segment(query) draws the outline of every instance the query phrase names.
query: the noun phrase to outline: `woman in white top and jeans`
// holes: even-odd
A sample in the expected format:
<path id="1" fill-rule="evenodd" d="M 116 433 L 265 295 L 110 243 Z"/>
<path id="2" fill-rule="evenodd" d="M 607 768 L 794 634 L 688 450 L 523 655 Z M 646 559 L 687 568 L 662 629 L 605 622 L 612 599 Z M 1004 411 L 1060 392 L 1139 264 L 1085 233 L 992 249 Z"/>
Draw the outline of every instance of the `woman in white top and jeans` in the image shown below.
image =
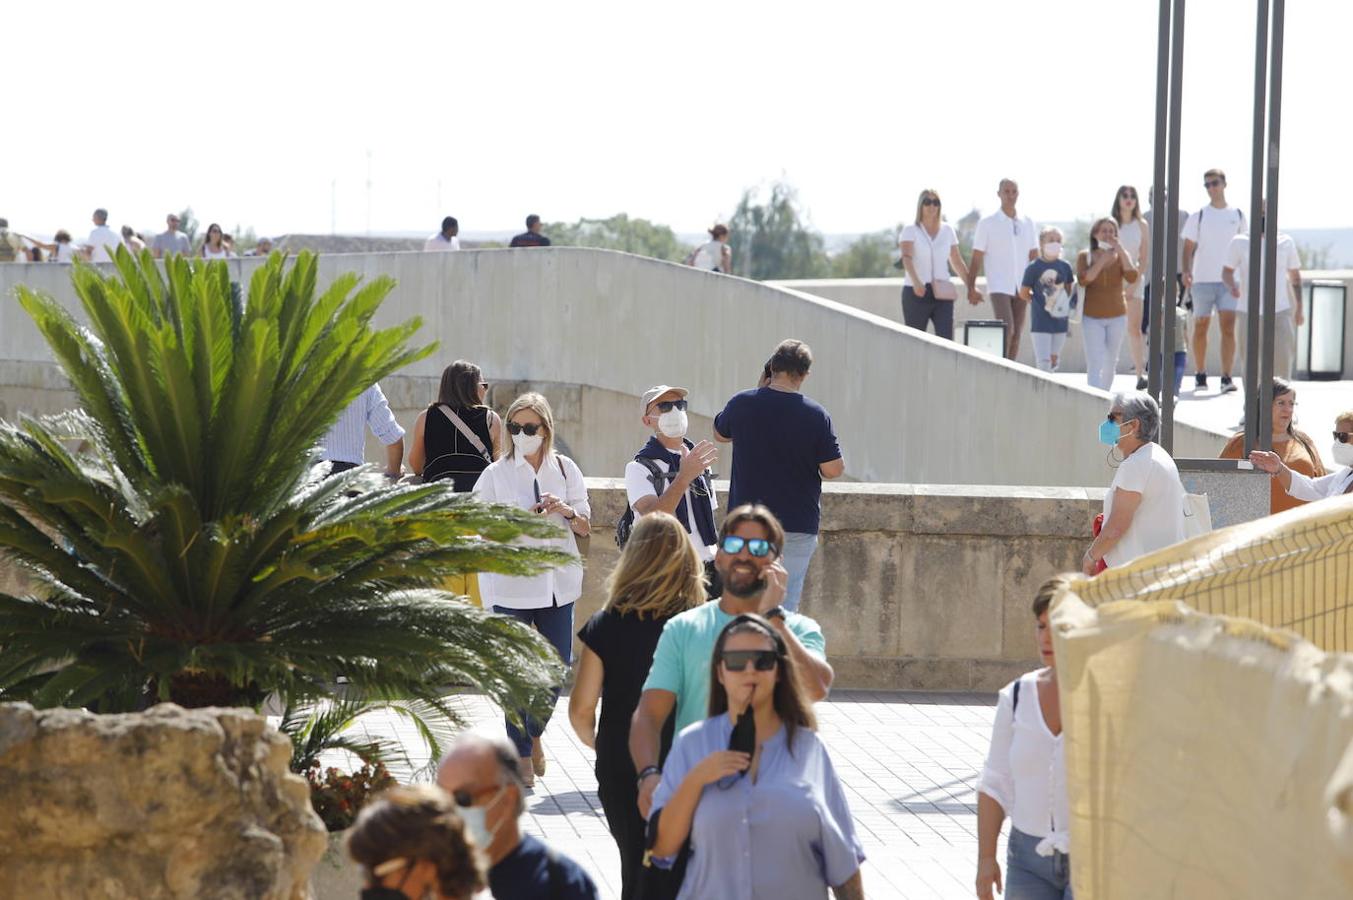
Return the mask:
<path id="1" fill-rule="evenodd" d="M 1118 242 L 1139 272 L 1145 272 L 1149 261 L 1150 239 L 1149 225 L 1142 216 L 1138 192 L 1134 186 L 1123 185 L 1118 190 L 1110 213 L 1118 228 Z M 1147 279 L 1141 278 L 1124 286 L 1127 310 L 1127 333 L 1129 348 L 1137 378 L 1136 389 L 1143 390 L 1148 386 L 1145 376 L 1145 342 L 1142 329 L 1139 324 L 1142 320 L 1143 292 Z"/>
<path id="2" fill-rule="evenodd" d="M 711 239 L 697 248 L 690 256 L 689 264 L 697 268 L 727 274 L 732 274 L 732 253 L 728 243 L 730 230 L 723 224 L 717 224 L 708 231 Z"/>
<path id="3" fill-rule="evenodd" d="M 213 223 L 209 225 L 204 243 L 201 249 L 201 255 L 203 259 L 208 260 L 226 259 L 233 258 L 235 255 L 224 241 L 223 231 L 219 224 Z"/>
<path id="4" fill-rule="evenodd" d="M 1057 673 L 1047 613 L 1054 595 L 1067 582 L 1062 575 L 1043 584 L 1033 602 L 1039 649 L 1045 668 L 1026 673 L 999 692 L 989 753 L 978 786 L 978 866 L 975 892 L 979 900 L 993 900 L 993 888 L 1004 891 L 1006 900 L 1070 900 L 1069 813 Z M 996 848 L 1002 824 L 1008 814 L 1011 821 L 1004 886 Z"/>
<path id="5" fill-rule="evenodd" d="M 901 260 L 905 272 L 902 302 L 904 325 L 924 331 L 932 320 L 936 336 L 953 340 L 953 305 L 957 295 L 949 274 L 948 265 L 967 283 L 968 269 L 962 257 L 957 236 L 952 226 L 942 221 L 940 197 L 936 191 L 927 188 L 919 194 L 914 224 L 905 227 L 900 237 Z"/>
<path id="6" fill-rule="evenodd" d="M 1093 575 L 1110 566 L 1123 566 L 1135 559 L 1183 540 L 1185 536 L 1184 510 L 1185 494 L 1174 460 L 1156 441 L 1159 433 L 1160 412 L 1155 400 L 1145 392 L 1133 391 L 1115 394 L 1106 420 L 1099 425 L 1099 442 L 1118 450 L 1122 458 L 1104 500 L 1102 528 L 1084 555 L 1082 562 L 1084 574 Z"/>
<path id="7" fill-rule="evenodd" d="M 579 557 L 576 538 L 590 535 L 590 506 L 582 472 L 571 459 L 553 451 L 553 418 L 549 403 L 538 393 L 526 393 L 510 404 L 505 420 L 510 440 L 500 458 L 483 470 L 474 488 L 481 501 L 512 504 L 548 517 L 565 533 L 550 539 L 521 538 L 518 543 L 554 549 Z M 534 627 L 556 648 L 565 666 L 571 665 L 574 604 L 581 594 L 583 574 L 581 565 L 567 565 L 533 576 L 521 577 L 484 573 L 479 578 L 484 606 Z M 525 785 L 532 786 L 536 774 L 544 775 L 545 761 L 540 740 L 549 718 L 542 720 L 523 714 L 524 730 L 507 718 L 507 732 L 518 751 L 520 773 Z"/>

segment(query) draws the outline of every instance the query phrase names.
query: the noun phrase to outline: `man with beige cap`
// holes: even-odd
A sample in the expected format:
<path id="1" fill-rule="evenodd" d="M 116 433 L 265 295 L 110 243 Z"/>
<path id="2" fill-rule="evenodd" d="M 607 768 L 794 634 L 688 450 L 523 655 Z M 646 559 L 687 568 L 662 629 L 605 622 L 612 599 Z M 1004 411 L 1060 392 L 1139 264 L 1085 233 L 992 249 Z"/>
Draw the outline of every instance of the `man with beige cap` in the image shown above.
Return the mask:
<path id="1" fill-rule="evenodd" d="M 707 439 L 694 443 L 688 439 L 687 389 L 668 385 L 657 385 L 644 392 L 641 399 L 641 422 L 654 433 L 625 470 L 627 496 L 635 518 L 656 510 L 672 514 L 684 525 L 705 568 L 710 597 L 720 595 L 718 576 L 712 566 L 717 538 L 715 515 L 717 504 L 710 467 L 718 458 L 718 448 Z"/>

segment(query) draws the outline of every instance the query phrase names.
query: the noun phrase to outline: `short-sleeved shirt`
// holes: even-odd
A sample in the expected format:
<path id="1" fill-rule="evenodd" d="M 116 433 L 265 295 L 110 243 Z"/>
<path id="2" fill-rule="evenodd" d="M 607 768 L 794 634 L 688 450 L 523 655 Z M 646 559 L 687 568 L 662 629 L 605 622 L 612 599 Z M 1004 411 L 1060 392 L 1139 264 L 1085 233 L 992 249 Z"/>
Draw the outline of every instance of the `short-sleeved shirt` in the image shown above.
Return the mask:
<path id="1" fill-rule="evenodd" d="M 713 421 L 717 432 L 735 442 L 728 505 L 730 510 L 747 503 L 763 503 L 777 516 L 786 532 L 815 534 L 819 531 L 821 484 L 820 465 L 842 457 L 830 416 L 822 406 L 799 392 L 764 387 L 735 394 Z"/>
<path id="2" fill-rule="evenodd" d="M 439 232 L 429 237 L 425 242 L 424 247 L 424 252 L 442 252 L 455 251 L 460 249 L 459 235 L 448 238 Z"/>
<path id="3" fill-rule="evenodd" d="M 900 243 L 912 242 L 912 264 L 923 285 L 931 283 L 937 278 L 949 278 L 948 260 L 952 249 L 959 241 L 952 226 L 942 222 L 939 229 L 933 239 L 923 225 L 911 224 L 904 227 L 900 237 Z M 919 286 L 912 283 L 910 273 L 904 275 L 904 284 L 915 289 Z"/>
<path id="4" fill-rule="evenodd" d="M 94 227 L 84 244 L 92 248 L 91 262 L 110 262 L 112 258 L 112 253 L 124 243 L 120 234 L 105 225 Z"/>
<path id="5" fill-rule="evenodd" d="M 756 779 L 737 775 L 703 787 L 691 823 L 691 854 L 678 898 L 745 898 L 749 900 L 825 900 L 829 888 L 848 882 L 865 859 L 844 790 L 824 745 L 811 729 L 796 728 L 791 744 L 783 726 L 761 745 Z M 654 811 L 664 809 L 690 770 L 709 754 L 727 749 L 733 727 L 727 713 L 700 722 L 682 731 L 675 742 L 653 800 Z"/>
<path id="6" fill-rule="evenodd" d="M 1219 208 L 1209 205 L 1189 216 L 1183 231 L 1183 238 L 1196 243 L 1191 272 L 1195 283 L 1218 283 L 1222 281 L 1222 271 L 1231 239 L 1245 230 L 1246 222 L 1244 215 L 1240 210 L 1230 206 Z"/>
<path id="7" fill-rule="evenodd" d="M 628 746 L 631 718 L 639 703 L 644 682 L 649 673 L 658 642 L 670 615 L 660 618 L 644 617 L 632 612 L 617 613 L 604 608 L 595 613 L 578 632 L 578 638 L 602 661 L 603 671 L 600 714 L 596 737 L 598 767 L 632 767 Z M 664 728 L 663 743 L 664 755 L 674 733 L 674 724 L 670 717 Z"/>
<path id="8" fill-rule="evenodd" d="M 685 494 L 686 508 L 685 521 L 679 514 L 681 507 L 674 514 L 686 529 L 693 545 L 703 563 L 713 559 L 716 550 L 713 546 L 704 544 L 697 525 L 692 518 L 695 503 L 708 503 L 715 512 L 718 508 L 717 495 L 711 490 L 708 496 L 699 496 L 689 487 Z M 656 490 L 649 470 L 636 460 L 631 460 L 625 467 L 625 483 L 628 501 L 631 508 L 640 498 L 659 496 L 662 492 Z M 665 460 L 650 459 L 662 473 L 670 470 Z M 663 481 L 664 492 L 671 482 Z"/>
<path id="9" fill-rule="evenodd" d="M 523 835 L 521 843 L 488 871 L 489 888 L 495 898 L 549 898 L 553 900 L 597 900 L 599 893 L 592 879 L 578 863 L 555 850 L 551 861 L 551 851 L 543 842 L 530 835 Z M 553 878 L 551 874 L 551 864 L 554 868 Z"/>
<path id="10" fill-rule="evenodd" d="M 1279 233 L 1275 250 L 1277 271 L 1275 301 L 1275 314 L 1291 309 L 1292 304 L 1289 272 L 1301 269 L 1301 260 L 1295 243 L 1289 235 Z M 1228 246 L 1225 267 L 1234 270 L 1244 300 L 1248 285 L 1250 254 L 1250 240 L 1248 235 L 1241 234 L 1232 238 Z M 1261 241 L 1261 257 L 1260 278 L 1262 283 L 1264 268 L 1263 255 L 1266 251 L 1265 242 Z"/>
<path id="11" fill-rule="evenodd" d="M 695 609 L 689 610 L 670 619 L 663 628 L 643 690 L 665 690 L 677 695 L 676 726 L 677 732 L 707 717 L 710 689 L 710 666 L 713 650 L 719 634 L 735 616 L 723 610 L 718 600 L 712 600 Z M 795 612 L 786 612 L 785 624 L 807 651 L 824 660 L 826 656 L 825 638 L 817 621 Z"/>
<path id="12" fill-rule="evenodd" d="M 1037 229 L 1029 217 L 1012 218 L 998 211 L 980 220 L 974 233 L 973 249 L 984 252 L 983 264 L 988 292 L 1015 295 L 1019 286 L 1021 275 L 1029 261 L 1029 253 L 1038 249 Z"/>
<path id="13" fill-rule="evenodd" d="M 1142 499 L 1127 530 L 1118 543 L 1103 556 L 1110 567 L 1121 567 L 1142 556 L 1184 540 L 1185 536 L 1184 510 L 1185 494 L 1174 460 L 1159 444 L 1152 442 L 1142 446 L 1119 465 L 1104 500 L 1103 511 L 1106 523 L 1111 517 L 1115 489 L 1141 493 Z"/>
<path id="14" fill-rule="evenodd" d="M 1030 289 L 1032 293 L 1030 308 L 1032 316 L 1031 331 L 1038 333 L 1068 333 L 1068 317 L 1054 317 L 1048 311 L 1048 300 L 1059 290 L 1070 292 L 1072 307 L 1077 303 L 1074 274 L 1069 264 L 1061 259 L 1049 261 L 1040 256 L 1026 267 L 1021 285 Z"/>
<path id="15" fill-rule="evenodd" d="M 527 231 L 513 237 L 509 245 L 511 248 L 534 247 L 543 247 L 550 246 L 551 242 L 549 238 L 531 231 Z"/>
<path id="16" fill-rule="evenodd" d="M 152 243 L 152 249 L 161 256 L 166 256 L 172 253 L 186 255 L 190 253 L 191 247 L 187 235 L 178 231 L 170 232 L 166 231 L 155 236 Z"/>

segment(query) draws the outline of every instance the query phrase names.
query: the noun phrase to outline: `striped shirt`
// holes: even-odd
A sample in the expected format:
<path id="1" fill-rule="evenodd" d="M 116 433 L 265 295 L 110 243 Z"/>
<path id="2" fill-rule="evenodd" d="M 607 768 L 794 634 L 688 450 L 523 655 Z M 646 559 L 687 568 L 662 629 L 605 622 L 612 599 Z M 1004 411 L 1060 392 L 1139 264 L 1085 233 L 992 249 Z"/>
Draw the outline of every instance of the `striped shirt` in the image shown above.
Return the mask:
<path id="1" fill-rule="evenodd" d="M 373 384 L 355 399 L 343 412 L 321 441 L 324 460 L 359 465 L 364 464 L 365 435 L 364 430 L 367 425 L 379 441 L 387 447 L 404 437 L 405 431 L 397 422 L 379 385 Z"/>

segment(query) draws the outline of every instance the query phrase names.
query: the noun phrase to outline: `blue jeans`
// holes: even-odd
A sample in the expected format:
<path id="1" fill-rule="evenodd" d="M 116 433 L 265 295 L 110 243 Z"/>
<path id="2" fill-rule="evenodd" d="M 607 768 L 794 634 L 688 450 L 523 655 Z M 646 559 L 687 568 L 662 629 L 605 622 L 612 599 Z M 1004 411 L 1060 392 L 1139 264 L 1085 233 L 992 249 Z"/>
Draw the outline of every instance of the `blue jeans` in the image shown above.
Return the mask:
<path id="1" fill-rule="evenodd" d="M 516 609 L 494 605 L 494 613 L 511 616 L 530 626 L 534 626 L 557 650 L 565 666 L 571 665 L 573 634 L 573 621 L 574 603 L 564 605 L 533 609 Z M 541 736 L 550 718 L 548 714 L 541 721 L 521 710 L 519 714 L 525 727 L 525 732 L 509 718 L 505 716 L 507 735 L 516 747 L 519 757 L 531 757 L 533 739 Z M 558 700 L 560 691 L 557 687 L 553 693 L 553 702 Z"/>
<path id="2" fill-rule="evenodd" d="M 787 590 L 782 606 L 788 611 L 797 611 L 809 565 L 818 543 L 818 534 L 786 532 L 780 560 L 788 572 Z"/>
<path id="3" fill-rule="evenodd" d="M 1038 855 L 1035 848 L 1041 839 L 1026 834 L 1012 827 L 1008 842 L 1007 869 L 1005 877 L 1005 900 L 1073 900 L 1070 878 L 1069 856 L 1055 852 L 1050 858 Z"/>

